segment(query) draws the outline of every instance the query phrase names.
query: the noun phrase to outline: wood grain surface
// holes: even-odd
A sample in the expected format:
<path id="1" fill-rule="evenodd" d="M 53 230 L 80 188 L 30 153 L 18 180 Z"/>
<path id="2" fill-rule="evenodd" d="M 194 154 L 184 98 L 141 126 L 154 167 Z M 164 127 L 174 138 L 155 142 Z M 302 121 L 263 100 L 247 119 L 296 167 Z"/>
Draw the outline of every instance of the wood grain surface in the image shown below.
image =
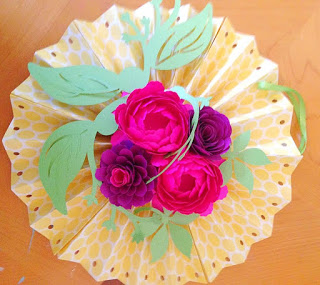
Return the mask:
<path id="1" fill-rule="evenodd" d="M 251 284 L 285 285 L 290 284 L 309 285 L 320 284 L 320 134 L 319 130 L 320 120 L 320 0 L 214 0 L 214 15 L 228 16 L 238 31 L 256 36 L 260 52 L 280 65 L 280 83 L 295 88 L 303 94 L 307 106 L 308 146 L 303 160 L 293 175 L 293 201 L 286 208 L 276 215 L 274 229 L 272 237 L 254 245 L 249 254 L 247 261 L 243 264 L 224 269 L 213 283 L 214 285 Z M 27 65 L 35 51 L 57 42 L 72 20 L 77 19 L 94 20 L 114 3 L 136 8 L 146 1 L 140 0 L 122 0 L 116 1 L 102 0 L 0 0 L 0 93 L 1 97 L 0 112 L 0 132 L 1 138 L 13 117 L 8 94 L 28 76 Z M 16 284 L 21 280 L 23 285 L 30 284 L 42 285 L 97 284 L 81 266 L 73 263 L 59 260 L 52 254 L 48 241 L 36 232 L 29 252 L 28 247 L 32 232 L 29 226 L 26 207 L 10 190 L 10 162 L 1 144 L 0 152 L 1 156 L 0 165 L 0 284 Z M 199 9 L 205 7 L 206 1 L 187 1 Z M 173 0 L 163 2 L 165 7 L 172 7 Z M 121 284 L 117 281 L 109 281 L 102 284 Z"/>

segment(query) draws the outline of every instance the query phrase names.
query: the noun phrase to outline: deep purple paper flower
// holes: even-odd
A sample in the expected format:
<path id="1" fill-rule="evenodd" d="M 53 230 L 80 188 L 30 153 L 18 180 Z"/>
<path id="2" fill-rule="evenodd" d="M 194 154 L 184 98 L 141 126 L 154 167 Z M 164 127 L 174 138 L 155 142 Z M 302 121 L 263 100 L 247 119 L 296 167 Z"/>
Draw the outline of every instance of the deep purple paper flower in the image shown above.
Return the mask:
<path id="1" fill-rule="evenodd" d="M 231 142 L 231 137 L 232 130 L 229 119 L 226 116 L 211 108 L 206 106 L 201 109 L 198 123 L 193 143 L 190 149 L 195 153 L 201 155 L 206 156 L 213 159 L 220 159 L 220 155 L 221 155 L 229 150 Z M 190 113 L 190 123 L 194 113 L 193 109 Z"/>
<path id="2" fill-rule="evenodd" d="M 104 151 L 101 157 L 100 168 L 98 168 L 95 175 L 98 180 L 103 182 L 100 189 L 103 195 L 109 199 L 110 203 L 129 209 L 133 206 L 138 207 L 150 202 L 154 194 L 155 180 L 148 184 L 145 183 L 151 178 L 157 174 L 157 170 L 151 163 L 151 155 L 147 153 L 141 148 L 133 144 L 129 141 L 124 141 L 109 149 Z"/>

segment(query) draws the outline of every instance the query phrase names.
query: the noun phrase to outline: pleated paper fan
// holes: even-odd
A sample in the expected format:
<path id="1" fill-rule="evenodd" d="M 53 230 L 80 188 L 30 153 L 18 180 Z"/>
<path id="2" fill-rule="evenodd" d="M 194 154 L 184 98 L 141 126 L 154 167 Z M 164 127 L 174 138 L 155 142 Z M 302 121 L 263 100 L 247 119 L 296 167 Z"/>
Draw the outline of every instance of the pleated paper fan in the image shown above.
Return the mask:
<path id="1" fill-rule="evenodd" d="M 110 102 L 89 106 L 73 106 L 57 101 L 45 93 L 33 77 L 29 77 L 11 93 L 11 99 L 14 117 L 5 135 L 3 142 L 12 164 L 12 190 L 27 206 L 31 227 L 49 239 L 53 252 L 60 259 L 80 263 L 98 281 L 117 279 L 126 284 L 183 284 L 189 281 L 204 283 L 212 282 L 222 268 L 244 262 L 252 244 L 269 237 L 272 232 L 274 215 L 291 201 L 291 176 L 302 157 L 290 134 L 293 106 L 283 93 L 276 91 L 259 90 L 257 82 L 263 81 L 278 84 L 278 65 L 260 55 L 254 37 L 235 32 L 228 18 L 214 18 L 212 38 L 208 47 L 202 55 L 183 67 L 173 70 L 151 70 L 150 80 L 158 80 L 168 88 L 178 85 L 184 87 L 188 93 L 196 97 L 211 97 L 210 106 L 229 117 L 232 127 L 232 139 L 251 129 L 250 147 L 257 147 L 264 151 L 272 163 L 264 166 L 249 166 L 254 176 L 254 188 L 251 194 L 233 177 L 227 184 L 229 192 L 226 198 L 215 202 L 212 214 L 197 219 L 188 226 L 193 242 L 190 259 L 183 255 L 170 240 L 167 252 L 159 261 L 151 263 L 150 237 L 138 244 L 131 241 L 134 227 L 125 214 L 118 213 L 116 217 L 117 231 L 108 230 L 102 225 L 111 213 L 111 203 L 98 191 L 97 195 L 98 203 L 88 206 L 84 197 L 90 194 L 92 181 L 89 165 L 87 161 L 68 189 L 66 199 L 68 214 L 64 215 L 55 209 L 40 180 L 38 169 L 39 157 L 43 144 L 53 131 L 69 122 L 95 119 L 99 112 Z M 122 39 L 122 34 L 132 32 L 132 28 L 120 18 L 126 11 L 138 27 L 142 28 L 140 20 L 145 16 L 150 18 L 150 38 L 153 34 L 155 23 L 155 12 L 152 4 L 148 3 L 133 11 L 114 5 L 94 22 L 76 20 L 72 22 L 58 43 L 35 53 L 34 62 L 42 66 L 55 67 L 65 67 L 75 65 L 91 65 L 100 66 L 117 73 L 130 66 L 143 67 L 144 60 L 141 46 L 135 42 L 125 43 Z M 189 5 L 183 5 L 174 24 L 183 23 L 198 13 Z M 94 146 L 97 163 L 103 151 L 110 146 L 109 139 L 98 135 Z M 173 10 L 161 9 L 162 22 L 167 19 Z"/>

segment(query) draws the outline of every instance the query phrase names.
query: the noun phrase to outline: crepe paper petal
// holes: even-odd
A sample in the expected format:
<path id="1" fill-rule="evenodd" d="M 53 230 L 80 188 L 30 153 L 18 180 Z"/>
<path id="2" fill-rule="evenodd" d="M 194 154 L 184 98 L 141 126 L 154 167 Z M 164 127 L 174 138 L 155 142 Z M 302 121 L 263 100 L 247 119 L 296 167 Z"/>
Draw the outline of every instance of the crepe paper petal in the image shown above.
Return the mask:
<path id="1" fill-rule="evenodd" d="M 250 130 L 243 133 L 234 139 L 233 144 L 233 152 L 239 152 L 245 149 L 248 145 L 250 140 L 251 132 Z"/>
<path id="2" fill-rule="evenodd" d="M 293 105 L 295 113 L 296 114 L 300 129 L 301 133 L 301 138 L 299 148 L 300 153 L 303 154 L 306 148 L 307 143 L 307 139 L 306 116 L 306 109 L 304 100 L 300 93 L 293 89 L 288 87 L 274 84 L 264 81 L 262 81 L 258 83 L 258 88 L 262 90 L 269 90 L 285 92 L 288 96 L 290 100 Z"/>
<path id="3" fill-rule="evenodd" d="M 239 153 L 238 158 L 239 158 L 243 161 L 249 164 L 258 166 L 270 164 L 271 163 L 264 152 L 260 149 L 256 148 L 248 148 L 250 149 L 243 150 L 243 151 Z"/>
<path id="4" fill-rule="evenodd" d="M 252 173 L 250 169 L 245 165 L 237 160 L 234 160 L 234 166 L 235 176 L 238 181 L 249 190 L 250 195 L 252 191 L 253 190 L 254 178 Z"/>
<path id="5" fill-rule="evenodd" d="M 223 185 L 226 185 L 228 183 L 232 176 L 232 159 L 228 159 L 220 165 L 219 168 L 222 174 L 223 178 Z"/>
<path id="6" fill-rule="evenodd" d="M 89 121 L 77 121 L 65 125 L 54 131 L 45 143 L 40 154 L 39 167 L 39 172 L 41 180 L 56 209 L 62 213 L 67 214 L 66 202 L 65 198 L 67 189 L 80 170 L 84 162 L 88 150 L 93 143 L 96 135 L 96 130 L 92 129 L 93 123 Z"/>
<path id="7" fill-rule="evenodd" d="M 192 106 L 194 111 L 194 113 L 192 121 L 192 126 L 190 134 L 187 140 L 183 146 L 177 151 L 173 154 L 174 156 L 172 160 L 166 165 L 161 172 L 160 172 L 155 176 L 150 179 L 147 183 L 151 182 L 157 178 L 170 168 L 171 165 L 177 160 L 181 160 L 186 154 L 190 148 L 192 144 L 197 126 L 200 112 L 199 104 L 204 105 L 202 104 L 207 104 L 208 102 L 206 98 L 199 98 L 201 97 L 196 98 L 188 94 L 184 88 L 180 86 L 176 86 L 170 89 L 170 90 L 177 93 L 181 99 L 188 101 Z"/>
<path id="8" fill-rule="evenodd" d="M 173 216 L 169 218 L 170 221 L 176 224 L 181 225 L 186 225 L 192 222 L 199 217 L 199 214 L 196 214 L 184 215 L 178 212 L 175 212 Z"/>
<path id="9" fill-rule="evenodd" d="M 44 90 L 52 97 L 61 102 L 71 105 L 95 105 L 107 101 L 120 93 L 119 87 L 108 84 L 111 80 L 111 78 L 117 76 L 117 75 L 101 67 L 95 66 L 83 65 L 60 68 L 54 68 L 42 67 L 32 63 L 29 63 L 28 67 L 32 77 L 34 77 Z"/>
<path id="10" fill-rule="evenodd" d="M 189 258 L 190 258 L 192 245 L 193 242 L 190 234 L 187 230 L 180 226 L 176 225 L 172 223 L 168 223 L 169 227 L 170 235 L 175 245 L 179 251 Z"/>
<path id="11" fill-rule="evenodd" d="M 171 35 L 169 39 L 165 44 L 159 56 L 159 63 L 155 67 L 155 69 L 166 70 L 176 69 L 189 63 L 201 55 L 208 45 L 210 43 L 213 31 L 212 16 L 212 5 L 208 4 L 201 13 L 184 23 L 174 26 L 171 30 Z"/>
<path id="12" fill-rule="evenodd" d="M 152 257 L 151 261 L 152 263 L 157 261 L 163 257 L 163 256 L 166 252 L 168 248 L 169 242 L 168 232 L 167 227 L 166 225 L 163 225 L 155 235 L 152 240 L 150 244 L 150 246 Z"/>

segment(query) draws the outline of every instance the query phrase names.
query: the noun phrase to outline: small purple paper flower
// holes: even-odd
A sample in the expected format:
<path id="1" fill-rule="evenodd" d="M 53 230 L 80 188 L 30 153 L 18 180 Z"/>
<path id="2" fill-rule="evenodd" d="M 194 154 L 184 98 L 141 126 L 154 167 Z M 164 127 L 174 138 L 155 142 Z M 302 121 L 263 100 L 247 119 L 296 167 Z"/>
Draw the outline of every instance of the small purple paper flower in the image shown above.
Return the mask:
<path id="1" fill-rule="evenodd" d="M 133 144 L 129 141 L 122 141 L 122 142 L 103 152 L 101 157 L 100 168 L 98 168 L 95 175 L 98 180 L 103 182 L 100 189 L 103 195 L 108 198 L 111 204 L 129 209 L 133 206 L 138 207 L 150 202 L 154 194 L 155 180 L 148 184 L 145 183 L 151 178 L 157 174 L 157 170 L 151 163 L 151 155 L 141 148 Z"/>
<path id="2" fill-rule="evenodd" d="M 206 156 L 212 159 L 220 159 L 221 155 L 229 150 L 231 142 L 231 137 L 232 130 L 229 119 L 226 116 L 211 108 L 206 106 L 201 109 L 198 123 L 193 143 L 190 150 L 197 154 L 201 155 Z M 193 109 L 190 113 L 190 123 L 194 113 Z"/>

